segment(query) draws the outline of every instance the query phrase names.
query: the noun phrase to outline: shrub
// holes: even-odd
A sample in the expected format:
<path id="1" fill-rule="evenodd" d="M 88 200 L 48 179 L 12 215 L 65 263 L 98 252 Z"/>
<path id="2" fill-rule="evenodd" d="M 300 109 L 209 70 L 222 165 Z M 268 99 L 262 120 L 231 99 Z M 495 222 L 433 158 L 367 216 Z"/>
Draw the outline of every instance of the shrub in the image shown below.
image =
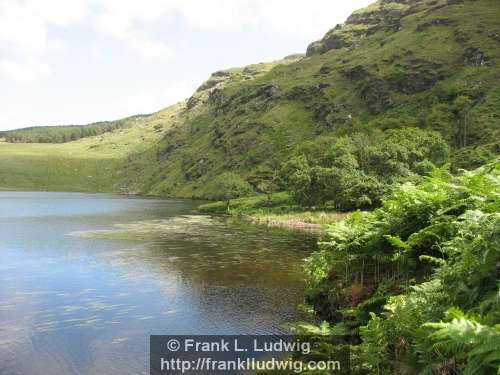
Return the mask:
<path id="1" fill-rule="evenodd" d="M 335 326 L 337 322 L 348 323 L 362 344 L 352 349 L 356 356 L 355 373 L 437 373 L 492 374 L 498 371 L 500 364 L 500 308 L 499 291 L 500 277 L 500 161 L 496 160 L 480 169 L 454 177 L 443 168 L 434 171 L 417 184 L 407 183 L 396 188 L 393 193 L 384 199 L 381 207 L 370 213 L 357 213 L 347 220 L 330 227 L 327 238 L 316 253 L 306 261 L 306 273 L 308 277 L 308 299 L 318 315 Z M 352 308 L 352 284 L 363 288 L 363 299 Z"/>
<path id="2" fill-rule="evenodd" d="M 318 147 L 303 148 L 302 153 L 290 159 L 282 168 L 281 176 L 298 203 L 308 206 L 329 204 L 341 210 L 349 210 L 370 208 L 379 205 L 382 197 L 401 181 L 415 179 L 420 175 L 429 174 L 435 165 L 442 165 L 449 160 L 449 147 L 438 133 L 414 128 L 392 129 L 383 132 L 373 132 L 372 137 L 361 134 L 355 134 L 334 140 L 329 143 L 322 142 Z"/>
<path id="3" fill-rule="evenodd" d="M 215 179 L 213 183 L 213 192 L 214 190 L 213 198 L 219 200 L 226 201 L 226 210 L 229 210 L 230 201 L 233 199 L 248 195 L 252 192 L 252 188 L 249 183 L 240 176 L 231 172 L 227 172 L 222 174 Z"/>

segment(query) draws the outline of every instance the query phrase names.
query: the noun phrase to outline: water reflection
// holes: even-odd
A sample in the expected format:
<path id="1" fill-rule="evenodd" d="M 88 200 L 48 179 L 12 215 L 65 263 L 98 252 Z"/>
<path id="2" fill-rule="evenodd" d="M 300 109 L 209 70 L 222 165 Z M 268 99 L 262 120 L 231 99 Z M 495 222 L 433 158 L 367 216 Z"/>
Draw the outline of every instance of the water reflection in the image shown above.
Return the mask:
<path id="1" fill-rule="evenodd" d="M 297 234 L 193 214 L 197 202 L 136 199 L 103 195 L 44 193 L 0 193 L 0 319 L 0 374 L 99 374 L 117 371 L 123 374 L 148 373 L 148 335 L 155 334 L 271 333 L 280 331 L 281 324 L 301 318 L 294 306 L 301 301 L 303 292 L 301 261 L 314 244 L 314 239 L 304 234 Z"/>
<path id="2" fill-rule="evenodd" d="M 113 229 L 103 230 L 74 232 L 70 235 L 85 238 L 93 238 L 123 240 L 129 240 L 142 243 L 134 247 L 107 252 L 99 255 L 106 258 L 112 264 L 130 269 L 132 279 L 153 273 L 160 278 L 171 275 L 209 286 L 266 286 L 276 287 L 280 285 L 289 287 L 300 283 L 299 275 L 301 265 L 300 261 L 308 250 L 314 245 L 314 241 L 306 241 L 304 235 L 294 234 L 276 230 L 268 230 L 232 220 L 196 215 L 183 215 L 168 219 L 134 222 L 127 224 L 114 224 Z"/>

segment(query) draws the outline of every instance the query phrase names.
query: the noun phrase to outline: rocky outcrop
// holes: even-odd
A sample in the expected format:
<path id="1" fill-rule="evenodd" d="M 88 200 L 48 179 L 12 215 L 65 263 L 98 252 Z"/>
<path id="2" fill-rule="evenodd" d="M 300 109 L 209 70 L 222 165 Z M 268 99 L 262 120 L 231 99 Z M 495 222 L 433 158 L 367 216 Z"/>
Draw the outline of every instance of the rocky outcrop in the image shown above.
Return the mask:
<path id="1" fill-rule="evenodd" d="M 420 0 L 379 0 L 379 1 L 365 8 L 353 13 L 344 24 L 338 25 L 327 33 L 321 40 L 313 42 L 308 46 L 306 55 L 310 56 L 319 54 L 323 54 L 329 51 L 344 48 L 354 48 L 358 46 L 362 39 L 379 31 L 389 31 L 396 32 L 400 30 L 402 26 L 404 18 L 408 16 L 423 10 L 429 11 L 439 9 L 444 7 L 462 4 L 464 0 L 436 0 L 432 1 Z M 417 31 L 421 32 L 432 26 L 455 26 L 456 22 L 452 20 L 444 18 L 437 18 L 437 19 L 426 22 L 417 27 Z"/>
<path id="2" fill-rule="evenodd" d="M 197 89 L 197 92 L 205 91 L 214 87 L 218 84 L 218 81 L 213 79 L 210 79 L 206 81 Z"/>
<path id="3" fill-rule="evenodd" d="M 441 64 L 421 59 L 411 59 L 406 63 L 400 65 L 401 71 L 390 75 L 387 78 L 388 85 L 391 90 L 404 94 L 415 94 L 430 89 L 440 80 L 444 79 L 445 75 L 446 75 Z"/>
<path id="4" fill-rule="evenodd" d="M 386 81 L 379 78 L 374 77 L 363 81 L 358 87 L 359 94 L 361 98 L 364 102 L 372 114 L 378 114 L 383 112 L 387 110 L 393 106 L 394 102 L 390 94 L 390 90 L 387 85 Z"/>
<path id="5" fill-rule="evenodd" d="M 229 77 L 231 74 L 229 72 L 221 70 L 221 71 L 214 72 L 212 75 L 212 77 Z"/>
<path id="6" fill-rule="evenodd" d="M 457 22 L 456 21 L 445 18 L 437 18 L 430 21 L 421 24 L 417 26 L 416 30 L 417 32 L 421 32 L 426 30 L 431 27 L 436 26 L 456 26 Z"/>
<path id="7" fill-rule="evenodd" d="M 288 100 L 292 100 L 306 102 L 311 100 L 315 96 L 321 96 L 327 88 L 331 87 L 331 84 L 327 83 L 319 83 L 312 86 L 297 86 L 293 87 L 289 90 L 283 94 L 283 98 Z"/>
<path id="8" fill-rule="evenodd" d="M 189 110 L 193 109 L 200 101 L 200 100 L 197 96 L 193 95 L 187 100 L 186 105 L 186 109 Z"/>
<path id="9" fill-rule="evenodd" d="M 466 50 L 464 57 L 464 61 L 466 65 L 481 66 L 486 65 L 487 63 L 487 59 L 484 53 L 481 51 L 475 48 L 470 48 Z"/>
<path id="10" fill-rule="evenodd" d="M 276 96 L 278 91 L 278 87 L 274 85 L 270 84 L 272 85 L 264 85 L 259 88 L 256 93 L 256 96 L 258 96 L 266 98 L 272 98 Z"/>
<path id="11" fill-rule="evenodd" d="M 308 46 L 306 55 L 310 56 L 318 54 L 323 54 L 331 50 L 355 47 L 363 38 L 381 30 L 385 30 L 398 31 L 401 26 L 401 19 L 407 14 L 410 8 L 409 4 L 413 3 L 416 1 L 404 0 L 382 0 L 374 4 L 351 15 L 344 24 L 338 25 L 327 33 L 323 39 L 312 43 Z"/>
<path id="12" fill-rule="evenodd" d="M 237 74 L 234 74 L 227 70 L 221 70 L 213 73 L 212 74 L 209 79 L 202 84 L 197 90 L 196 92 L 198 93 L 212 89 L 215 87 L 220 86 L 220 84 L 226 83 L 230 81 L 231 81 L 231 79 L 237 78 Z"/>
<path id="13" fill-rule="evenodd" d="M 304 87 L 300 86 L 295 86 L 284 94 L 285 99 L 292 100 L 305 100 L 309 99 L 310 95 L 310 93 L 308 89 Z"/>
<path id="14" fill-rule="evenodd" d="M 352 81 L 356 81 L 367 77 L 369 73 L 368 72 L 365 68 L 359 65 L 353 68 L 341 71 L 343 75 L 343 76 Z"/>
<path id="15" fill-rule="evenodd" d="M 188 181 L 197 179 L 204 175 L 205 174 L 211 169 L 212 163 L 206 158 L 202 158 L 195 161 L 194 164 L 189 167 L 186 168 L 184 174 L 185 177 Z"/>
<path id="16" fill-rule="evenodd" d="M 307 49 L 306 55 L 309 56 L 316 54 L 321 54 L 325 53 L 330 50 L 335 49 L 339 49 L 349 47 L 353 45 L 356 36 L 359 36 L 363 34 L 363 32 L 359 33 L 352 30 L 347 31 L 347 29 L 343 27 L 338 25 L 337 27 L 320 41 L 314 42 L 309 45 Z"/>

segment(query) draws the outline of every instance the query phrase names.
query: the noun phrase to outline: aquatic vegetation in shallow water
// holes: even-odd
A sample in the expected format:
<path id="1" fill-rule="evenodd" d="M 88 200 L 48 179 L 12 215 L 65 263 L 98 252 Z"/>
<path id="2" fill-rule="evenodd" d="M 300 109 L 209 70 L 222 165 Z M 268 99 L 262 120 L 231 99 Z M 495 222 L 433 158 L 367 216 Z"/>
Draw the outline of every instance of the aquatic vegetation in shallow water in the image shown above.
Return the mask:
<path id="1" fill-rule="evenodd" d="M 184 215 L 176 217 L 165 219 L 138 221 L 124 224 L 115 224 L 113 229 L 105 230 L 83 231 L 71 232 L 69 235 L 87 238 L 119 239 L 130 240 L 141 240 L 153 237 L 162 237 L 172 235 L 191 235 L 202 234 L 208 230 L 211 230 L 223 224 L 208 216 L 200 215 Z"/>

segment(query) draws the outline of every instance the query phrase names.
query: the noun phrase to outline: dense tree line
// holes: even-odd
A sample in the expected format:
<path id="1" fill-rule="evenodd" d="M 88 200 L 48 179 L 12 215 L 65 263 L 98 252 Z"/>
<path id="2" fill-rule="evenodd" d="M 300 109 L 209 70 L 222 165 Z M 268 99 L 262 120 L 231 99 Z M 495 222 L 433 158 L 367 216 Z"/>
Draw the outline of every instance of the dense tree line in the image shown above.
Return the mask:
<path id="1" fill-rule="evenodd" d="M 348 211 L 359 209 L 371 209 L 379 206 L 384 196 L 391 193 L 399 184 L 406 182 L 417 182 L 424 176 L 451 161 L 451 150 L 447 143 L 438 132 L 416 128 L 400 128 L 356 133 L 339 137 L 324 137 L 305 144 L 294 150 L 291 156 L 278 158 L 288 160 L 280 163 L 277 158 L 270 158 L 266 166 L 246 178 L 233 172 L 227 172 L 217 177 L 211 182 L 212 198 L 225 201 L 227 210 L 231 199 L 251 195 L 256 192 L 267 195 L 267 206 L 272 207 L 274 193 L 287 191 L 291 196 L 290 205 L 296 207 Z"/>
<path id="2" fill-rule="evenodd" d="M 287 162 L 283 166 L 281 173 L 283 184 L 293 195 L 297 202 L 304 206 L 321 206 L 328 205 L 339 210 L 349 210 L 374 207 L 380 204 L 382 197 L 393 189 L 398 182 L 414 180 L 432 170 L 435 165 L 440 166 L 449 160 L 450 150 L 447 144 L 437 132 L 423 130 L 415 128 L 406 128 L 355 134 L 334 139 L 327 139 L 304 146 Z"/>
<path id="3" fill-rule="evenodd" d="M 77 140 L 82 138 L 100 135 L 104 133 L 110 132 L 133 125 L 130 120 L 134 118 L 131 118 L 109 122 L 100 122 L 87 125 L 48 126 L 40 127 L 32 127 L 9 131 L 0 132 L 0 138 L 4 138 L 6 142 L 15 143 L 63 143 Z M 133 116 L 136 118 L 141 116 Z"/>

